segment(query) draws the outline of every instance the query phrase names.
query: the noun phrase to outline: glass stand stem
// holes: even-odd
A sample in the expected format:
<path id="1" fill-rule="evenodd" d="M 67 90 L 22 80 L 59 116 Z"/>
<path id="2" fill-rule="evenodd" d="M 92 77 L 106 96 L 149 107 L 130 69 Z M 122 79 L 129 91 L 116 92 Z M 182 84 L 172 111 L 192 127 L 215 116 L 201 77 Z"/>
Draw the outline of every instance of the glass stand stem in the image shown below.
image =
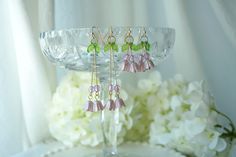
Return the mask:
<path id="1" fill-rule="evenodd" d="M 103 151 L 104 157 L 118 157 L 117 146 L 117 131 L 119 124 L 119 109 L 117 109 L 114 111 L 109 111 L 107 108 L 102 111 L 101 112 L 101 124 L 102 132 L 104 140 L 104 146 Z M 101 99 L 104 105 L 105 104 L 106 104 L 108 100 L 108 93 L 106 89 L 106 84 L 102 83 L 101 84 L 102 88 Z"/>

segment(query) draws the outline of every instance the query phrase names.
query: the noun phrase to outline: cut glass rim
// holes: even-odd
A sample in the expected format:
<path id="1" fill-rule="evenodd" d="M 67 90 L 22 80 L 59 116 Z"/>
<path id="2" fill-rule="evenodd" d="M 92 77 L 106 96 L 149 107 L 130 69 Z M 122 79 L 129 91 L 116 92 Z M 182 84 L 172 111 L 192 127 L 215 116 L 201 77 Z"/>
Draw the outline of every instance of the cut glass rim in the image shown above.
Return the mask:
<path id="1" fill-rule="evenodd" d="M 120 47 L 124 42 L 125 36 L 129 30 L 131 30 L 135 43 L 139 42 L 138 38 L 140 37 L 141 31 L 145 30 L 149 39 L 151 46 L 150 54 L 155 64 L 159 64 L 163 61 L 169 56 L 170 52 L 174 45 L 175 39 L 175 29 L 167 27 L 141 26 L 118 26 L 116 27 L 85 27 L 73 28 L 57 29 L 41 32 L 39 38 L 42 51 L 45 56 L 52 62 L 57 65 L 71 69 L 79 69 L 83 66 L 88 66 L 88 63 L 85 62 L 91 60 L 90 55 L 86 51 L 87 47 L 90 43 L 92 31 L 96 32 L 100 35 L 105 37 L 102 39 L 104 39 L 111 29 L 114 33 L 117 39 L 117 43 Z M 103 48 L 105 39 L 101 41 L 101 51 L 102 51 L 99 55 L 102 59 L 110 57 L 106 52 L 105 54 Z M 118 62 L 121 62 L 121 58 L 125 53 L 119 50 L 117 59 Z"/>
<path id="2" fill-rule="evenodd" d="M 58 32 L 63 31 L 72 31 L 85 30 L 89 30 L 91 31 L 93 29 L 112 29 L 110 28 L 115 29 L 132 29 L 130 30 L 135 29 L 144 29 L 142 28 L 148 29 L 152 29 L 167 30 L 174 31 L 175 33 L 175 29 L 170 27 L 165 27 L 149 26 L 112 26 L 110 27 L 80 27 L 68 28 L 58 29 L 54 29 L 46 31 L 41 32 L 40 35 L 46 33 Z"/>

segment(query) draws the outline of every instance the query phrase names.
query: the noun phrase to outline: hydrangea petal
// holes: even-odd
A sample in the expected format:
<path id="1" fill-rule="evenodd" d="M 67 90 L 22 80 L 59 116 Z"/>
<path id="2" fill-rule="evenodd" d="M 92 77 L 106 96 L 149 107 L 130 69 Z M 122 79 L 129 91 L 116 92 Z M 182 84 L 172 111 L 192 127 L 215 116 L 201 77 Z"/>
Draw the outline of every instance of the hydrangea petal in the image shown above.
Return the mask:
<path id="1" fill-rule="evenodd" d="M 221 138 L 219 138 L 218 142 L 215 149 L 219 152 L 221 152 L 225 150 L 227 146 L 227 144 L 225 140 Z"/>
<path id="2" fill-rule="evenodd" d="M 199 134 L 204 131 L 204 128 L 205 130 L 207 123 L 206 125 L 206 120 L 204 119 L 196 118 L 192 120 L 186 120 L 184 126 L 185 124 L 185 128 L 186 134 L 189 138 L 192 138 L 198 134 Z"/>
<path id="3" fill-rule="evenodd" d="M 181 106 L 181 98 L 177 96 L 173 96 L 171 99 L 171 105 L 170 105 L 172 110 L 176 110 L 177 107 Z"/>

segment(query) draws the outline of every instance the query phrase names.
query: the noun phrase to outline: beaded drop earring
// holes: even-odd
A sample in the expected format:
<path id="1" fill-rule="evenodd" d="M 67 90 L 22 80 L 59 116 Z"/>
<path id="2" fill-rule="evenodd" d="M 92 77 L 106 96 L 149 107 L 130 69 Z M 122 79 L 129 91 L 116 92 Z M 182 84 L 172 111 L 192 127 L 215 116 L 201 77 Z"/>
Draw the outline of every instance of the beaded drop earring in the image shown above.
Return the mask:
<path id="1" fill-rule="evenodd" d="M 93 53 L 93 63 L 91 66 L 91 84 L 89 89 L 89 93 L 88 100 L 85 106 L 85 110 L 87 111 L 94 112 L 103 110 L 105 107 L 102 103 L 100 99 L 100 94 L 101 86 L 99 85 L 97 72 L 97 68 L 96 57 L 99 52 L 100 54 L 100 47 L 98 43 L 98 41 L 92 28 L 92 38 L 90 42 L 90 44 L 87 49 L 88 54 L 89 53 Z"/>
<path id="2" fill-rule="evenodd" d="M 106 106 L 107 106 L 110 111 L 113 111 L 124 106 L 125 106 L 123 99 L 122 100 L 119 96 L 120 87 L 117 82 L 116 74 L 116 70 L 114 58 L 114 53 L 117 52 L 118 52 L 118 46 L 116 43 L 116 38 L 114 37 L 112 29 L 110 31 L 110 35 L 108 36 L 107 43 L 104 47 L 104 51 L 107 52 L 109 51 L 110 55 L 109 66 L 109 86 L 108 84 L 109 99 Z M 113 98 L 113 94 L 115 94 L 116 99 L 115 100 L 114 102 Z M 114 82 L 114 78 L 115 76 L 115 80 Z"/>

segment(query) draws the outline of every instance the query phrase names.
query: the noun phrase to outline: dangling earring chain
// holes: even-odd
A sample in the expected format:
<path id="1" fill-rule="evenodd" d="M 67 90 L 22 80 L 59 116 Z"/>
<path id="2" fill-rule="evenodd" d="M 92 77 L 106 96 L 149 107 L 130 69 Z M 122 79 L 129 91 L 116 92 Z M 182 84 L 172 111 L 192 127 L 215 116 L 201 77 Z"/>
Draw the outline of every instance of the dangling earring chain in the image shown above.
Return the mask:
<path id="1" fill-rule="evenodd" d="M 120 108 L 125 107 L 125 104 L 122 98 L 120 98 L 120 86 L 118 84 L 117 77 L 117 73 L 115 65 L 114 57 L 114 53 L 112 53 L 112 60 L 114 73 L 115 81 L 115 85 L 113 87 L 113 91 L 114 89 L 116 99 L 115 102 L 116 108 Z"/>
<path id="2" fill-rule="evenodd" d="M 100 99 L 100 86 L 98 82 L 97 69 L 96 57 L 96 53 L 99 53 L 100 49 L 98 42 L 94 33 L 93 28 L 92 29 L 92 37 L 91 42 L 87 49 L 88 53 L 89 52 L 93 51 L 93 62 L 91 70 L 92 71 L 91 78 L 91 84 L 89 90 L 88 102 L 87 102 L 85 110 L 88 111 L 93 112 L 100 111 L 104 109 L 104 107 L 102 103 L 99 99 Z M 92 100 L 94 97 L 94 103 Z M 95 81 L 95 86 L 94 84 Z"/>
<path id="3" fill-rule="evenodd" d="M 95 95 L 95 102 L 94 102 L 96 109 L 96 111 L 101 111 L 105 108 L 104 107 L 100 99 L 100 93 L 101 87 L 98 82 L 98 78 L 99 80 L 97 70 L 96 55 L 96 51 L 94 51 L 94 63 L 95 77 L 95 81 L 96 83 L 94 87 Z"/>
<path id="4" fill-rule="evenodd" d="M 110 59 L 109 62 L 109 85 L 108 89 L 109 95 L 108 105 L 107 103 L 108 108 L 110 111 L 114 111 L 116 108 L 115 103 L 113 99 L 113 87 L 114 89 L 113 80 L 113 73 L 112 71 L 113 67 L 112 62 L 113 64 L 112 60 L 112 56 L 113 50 L 112 45 L 116 44 L 115 43 L 115 39 L 113 35 L 112 28 L 110 30 L 110 36 L 109 34 L 107 41 L 109 45 L 110 43 L 109 52 Z"/>
<path id="5" fill-rule="evenodd" d="M 119 85 L 118 85 L 116 80 L 114 83 L 114 77 L 116 77 L 116 70 L 114 58 L 114 52 L 118 52 L 118 45 L 116 43 L 116 39 L 113 34 L 112 27 L 110 30 L 110 33 L 107 39 L 107 43 L 104 48 L 105 53 L 106 52 L 109 51 L 110 60 L 109 63 L 109 86 L 108 84 L 109 99 L 107 105 L 109 110 L 112 111 L 113 111 L 120 107 L 125 106 L 123 100 L 120 100 L 119 95 Z M 117 99 L 114 102 L 113 97 L 113 91 Z"/>

